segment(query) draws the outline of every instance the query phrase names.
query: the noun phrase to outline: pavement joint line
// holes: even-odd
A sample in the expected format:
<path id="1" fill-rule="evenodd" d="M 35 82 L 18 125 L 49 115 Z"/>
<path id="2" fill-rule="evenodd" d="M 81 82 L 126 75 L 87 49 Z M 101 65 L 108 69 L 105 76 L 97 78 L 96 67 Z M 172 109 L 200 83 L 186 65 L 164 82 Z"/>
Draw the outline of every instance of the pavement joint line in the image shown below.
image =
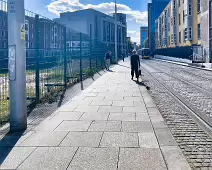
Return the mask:
<path id="1" fill-rule="evenodd" d="M 139 132 L 137 132 L 138 142 L 139 149 L 140 147 L 141 149 L 139 137 Z"/>
<path id="2" fill-rule="evenodd" d="M 57 127 L 54 129 L 52 130 L 55 131 L 64 121 L 63 119 L 60 124 L 59 122 L 59 126 L 58 124 Z"/>
<path id="3" fill-rule="evenodd" d="M 109 119 L 111 112 L 109 112 L 108 116 L 106 121 L 109 121 Z"/>
<path id="4" fill-rule="evenodd" d="M 86 132 L 90 131 L 89 130 L 89 129 L 94 121 L 93 119 L 90 123 L 90 124 Z"/>
<path id="5" fill-rule="evenodd" d="M 85 113 L 84 111 L 77 121 L 81 121 L 80 120 Z"/>
<path id="6" fill-rule="evenodd" d="M 101 143 L 104 133 L 104 132 L 103 130 L 99 143 L 98 148 L 100 148 Z"/>
<path id="7" fill-rule="evenodd" d="M 66 170 L 67 170 L 74 158 L 76 154 L 80 147 L 77 147 L 77 148 L 74 154 L 73 154 L 72 158 L 67 166 Z"/>
<path id="8" fill-rule="evenodd" d="M 71 132 L 68 132 L 58 145 L 59 148 L 60 145 L 69 134 Z"/>
<path id="9" fill-rule="evenodd" d="M 120 154 L 120 150 L 121 148 L 119 146 L 118 153 L 117 166 L 117 170 L 118 170 L 119 166 Z"/>
<path id="10" fill-rule="evenodd" d="M 35 148 L 22 162 L 14 169 L 17 169 L 30 157 L 38 148 L 39 147 L 35 147 Z"/>
<path id="11" fill-rule="evenodd" d="M 123 121 L 121 121 L 121 125 L 120 132 L 122 132 L 123 128 Z"/>

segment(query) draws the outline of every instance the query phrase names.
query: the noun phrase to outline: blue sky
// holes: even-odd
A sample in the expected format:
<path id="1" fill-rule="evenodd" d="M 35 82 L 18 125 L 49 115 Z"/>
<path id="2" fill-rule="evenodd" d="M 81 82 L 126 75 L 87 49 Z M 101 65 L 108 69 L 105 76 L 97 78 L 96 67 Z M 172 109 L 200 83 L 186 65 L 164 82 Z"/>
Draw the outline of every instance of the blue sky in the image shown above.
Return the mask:
<path id="1" fill-rule="evenodd" d="M 29 10 L 42 15 L 49 18 L 56 18 L 60 12 L 69 11 L 74 11 L 78 9 L 94 8 L 95 9 L 105 13 L 110 14 L 115 11 L 114 10 L 114 0 L 25 0 L 25 8 Z M 140 31 L 140 26 L 145 25 L 147 25 L 147 3 L 151 0 L 117 0 L 118 8 L 118 12 L 126 13 L 127 14 L 128 22 L 128 35 L 131 36 L 133 41 L 138 42 L 140 41 L 140 34 L 139 29 Z"/>

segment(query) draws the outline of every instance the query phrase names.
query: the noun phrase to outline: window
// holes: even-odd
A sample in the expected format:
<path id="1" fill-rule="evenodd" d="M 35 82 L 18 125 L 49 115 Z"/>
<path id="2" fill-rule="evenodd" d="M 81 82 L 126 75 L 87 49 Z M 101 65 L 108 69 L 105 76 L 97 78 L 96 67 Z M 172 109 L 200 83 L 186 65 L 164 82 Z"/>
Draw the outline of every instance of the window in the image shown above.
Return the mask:
<path id="1" fill-rule="evenodd" d="M 176 23 L 176 17 L 173 17 L 173 24 L 175 27 Z"/>
<path id="2" fill-rule="evenodd" d="M 180 3 L 181 0 L 178 0 L 178 6 L 180 7 L 181 4 Z"/>
<path id="3" fill-rule="evenodd" d="M 201 37 L 201 31 L 200 24 L 198 24 L 198 39 L 202 38 Z"/>
<path id="4" fill-rule="evenodd" d="M 198 2 L 197 7 L 197 12 L 199 13 L 201 10 L 201 5 L 200 7 L 201 3 L 200 5 L 200 0 L 198 0 L 197 4 Z"/>
<path id="5" fill-rule="evenodd" d="M 192 8 L 191 4 L 189 4 L 189 8 L 188 11 L 189 15 L 192 15 Z"/>
<path id="6" fill-rule="evenodd" d="M 173 7 L 175 10 L 176 6 L 176 1 L 174 0 L 173 3 Z"/>
<path id="7" fill-rule="evenodd" d="M 181 25 L 181 15 L 179 13 L 179 25 Z"/>
<path id="8" fill-rule="evenodd" d="M 2 42 L 2 48 L 7 48 L 5 46 L 5 42 Z"/>
<path id="9" fill-rule="evenodd" d="M 29 23 L 25 24 L 25 30 L 28 31 L 29 29 L 29 25 L 27 24 Z"/>
<path id="10" fill-rule="evenodd" d="M 167 11 L 165 11 L 165 19 L 167 16 Z"/>
<path id="11" fill-rule="evenodd" d="M 181 32 L 179 32 L 179 43 L 181 43 Z"/>
<path id="12" fill-rule="evenodd" d="M 189 39 L 192 39 L 192 28 L 189 28 Z"/>
<path id="13" fill-rule="evenodd" d="M 187 28 L 185 28 L 184 33 L 184 40 L 187 40 Z"/>
<path id="14" fill-rule="evenodd" d="M 5 31 L 2 31 L 1 34 L 2 37 L 5 37 Z"/>
<path id="15" fill-rule="evenodd" d="M 25 36 L 25 40 L 28 41 L 29 41 L 29 38 L 27 33 Z"/>
<path id="16" fill-rule="evenodd" d="M 183 9 L 183 24 L 185 21 L 185 13 Z"/>

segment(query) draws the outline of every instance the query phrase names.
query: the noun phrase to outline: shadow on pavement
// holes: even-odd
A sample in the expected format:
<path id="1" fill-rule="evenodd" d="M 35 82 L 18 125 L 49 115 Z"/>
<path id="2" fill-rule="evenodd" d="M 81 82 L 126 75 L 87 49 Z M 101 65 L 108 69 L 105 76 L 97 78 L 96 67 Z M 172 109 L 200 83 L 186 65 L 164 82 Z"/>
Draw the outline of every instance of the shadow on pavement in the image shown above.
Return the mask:
<path id="1" fill-rule="evenodd" d="M 0 141 L 0 165 L 2 164 L 12 150 L 15 146 L 19 140 L 26 132 L 24 131 L 22 132 L 10 133 L 10 132 L 5 135 Z"/>

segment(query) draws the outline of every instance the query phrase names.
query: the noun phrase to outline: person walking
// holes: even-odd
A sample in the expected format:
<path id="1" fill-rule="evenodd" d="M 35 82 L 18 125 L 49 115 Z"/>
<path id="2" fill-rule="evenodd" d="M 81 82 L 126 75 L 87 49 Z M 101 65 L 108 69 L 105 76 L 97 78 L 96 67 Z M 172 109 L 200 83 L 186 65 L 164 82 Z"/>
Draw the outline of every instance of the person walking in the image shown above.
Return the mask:
<path id="1" fill-rule="evenodd" d="M 140 62 L 139 56 L 137 54 L 136 50 L 133 50 L 132 55 L 130 59 L 131 63 L 131 71 L 132 81 L 134 77 L 134 72 L 137 79 L 137 83 L 139 80 L 139 76 Z"/>
<path id="2" fill-rule="evenodd" d="M 112 56 L 112 52 L 110 51 L 108 52 L 107 52 L 105 57 L 106 61 L 106 70 L 109 71 L 111 58 Z"/>

